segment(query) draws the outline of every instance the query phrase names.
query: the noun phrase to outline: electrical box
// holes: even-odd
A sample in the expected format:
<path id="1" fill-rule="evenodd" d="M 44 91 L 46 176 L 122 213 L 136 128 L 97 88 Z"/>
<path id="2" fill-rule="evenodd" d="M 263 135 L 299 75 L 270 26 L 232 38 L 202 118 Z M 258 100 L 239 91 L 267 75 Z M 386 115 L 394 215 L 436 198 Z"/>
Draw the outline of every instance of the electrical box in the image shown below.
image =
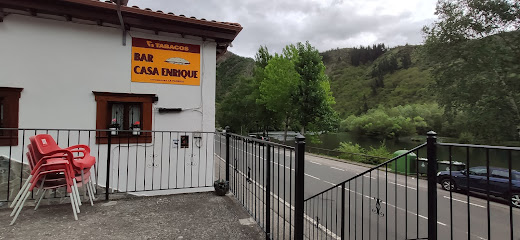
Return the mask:
<path id="1" fill-rule="evenodd" d="M 189 148 L 189 136 L 185 135 L 183 136 L 181 136 L 181 148 Z"/>

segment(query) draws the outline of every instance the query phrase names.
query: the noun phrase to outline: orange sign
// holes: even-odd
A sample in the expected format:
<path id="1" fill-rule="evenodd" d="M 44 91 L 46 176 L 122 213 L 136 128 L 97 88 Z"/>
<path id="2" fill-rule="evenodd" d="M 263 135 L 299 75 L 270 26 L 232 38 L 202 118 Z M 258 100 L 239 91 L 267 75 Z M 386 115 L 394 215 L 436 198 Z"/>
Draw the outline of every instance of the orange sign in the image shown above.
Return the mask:
<path id="1" fill-rule="evenodd" d="M 200 45 L 196 45 L 145 39 L 137 38 L 132 38 L 132 65 L 131 82 L 138 82 L 154 83 L 169 84 L 193 85 L 200 86 Z"/>

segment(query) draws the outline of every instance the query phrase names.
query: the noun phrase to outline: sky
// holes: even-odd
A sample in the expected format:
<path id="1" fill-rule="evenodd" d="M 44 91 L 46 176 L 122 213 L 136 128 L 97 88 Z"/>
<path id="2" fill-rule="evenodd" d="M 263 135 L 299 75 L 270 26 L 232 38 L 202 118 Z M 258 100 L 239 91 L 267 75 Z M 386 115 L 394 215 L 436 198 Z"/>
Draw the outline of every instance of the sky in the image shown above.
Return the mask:
<path id="1" fill-rule="evenodd" d="M 128 6 L 136 5 L 142 8 L 150 8 L 155 11 L 172 12 L 177 15 L 193 16 L 210 20 L 240 23 L 243 28 L 228 50 L 242 56 L 253 57 L 261 44 L 267 46 L 270 52 L 279 52 L 288 44 L 308 41 L 321 52 L 332 49 L 376 44 L 381 43 L 391 47 L 408 44 L 419 44 L 423 43 L 422 27 L 431 24 L 437 18 L 434 16 L 436 0 L 174 0 L 130 0 Z"/>

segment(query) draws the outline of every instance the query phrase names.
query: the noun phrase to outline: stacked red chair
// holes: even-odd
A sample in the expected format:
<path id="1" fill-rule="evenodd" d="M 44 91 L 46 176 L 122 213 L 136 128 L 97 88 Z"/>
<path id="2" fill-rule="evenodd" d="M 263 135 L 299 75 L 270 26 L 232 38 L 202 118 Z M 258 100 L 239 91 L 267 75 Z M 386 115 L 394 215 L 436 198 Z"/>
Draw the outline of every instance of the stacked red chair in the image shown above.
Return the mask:
<path id="1" fill-rule="evenodd" d="M 15 216 L 10 225 L 14 224 L 26 201 L 35 188 L 39 189 L 36 195 L 43 190 L 35 207 L 35 211 L 48 190 L 54 190 L 58 188 L 65 187 L 70 196 L 72 208 L 75 220 L 77 220 L 77 213 L 81 213 L 79 207 L 81 203 L 78 187 L 84 186 L 86 195 L 88 193 L 91 205 L 93 205 L 94 194 L 95 190 L 90 177 L 90 169 L 95 163 L 95 158 L 90 155 L 90 148 L 85 145 L 76 145 L 63 149 L 59 147 L 51 136 L 47 134 L 41 134 L 36 136 L 30 137 L 31 144 L 28 145 L 28 151 L 26 154 L 28 158 L 31 171 L 30 175 L 23 186 L 18 193 L 11 205 L 12 211 L 11 216 Z"/>

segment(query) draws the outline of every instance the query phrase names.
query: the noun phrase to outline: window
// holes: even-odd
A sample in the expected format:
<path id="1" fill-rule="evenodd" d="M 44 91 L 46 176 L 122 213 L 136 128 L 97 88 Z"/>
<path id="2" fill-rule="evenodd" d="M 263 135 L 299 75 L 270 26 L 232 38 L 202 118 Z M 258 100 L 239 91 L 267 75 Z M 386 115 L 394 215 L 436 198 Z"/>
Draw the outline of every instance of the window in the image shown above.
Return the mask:
<path id="1" fill-rule="evenodd" d="M 96 116 L 96 129 L 110 129 L 115 128 L 118 130 L 131 130 L 138 127 L 141 130 L 152 130 L 152 104 L 156 101 L 157 97 L 153 94 L 138 94 L 120 93 L 94 92 L 97 107 Z M 138 135 L 134 135 L 130 132 L 115 131 L 116 135 L 112 134 L 112 143 L 152 143 L 151 132 L 142 132 Z M 98 132 L 96 135 L 96 143 L 105 145 L 108 141 L 108 135 L 111 132 Z"/>
<path id="2" fill-rule="evenodd" d="M 0 128 L 18 128 L 19 120 L 19 99 L 23 88 L 18 88 L 0 87 Z M 0 129 L 0 146 L 18 146 L 18 131 L 10 130 L 4 130 Z"/>
<path id="3" fill-rule="evenodd" d="M 500 178 L 509 179 L 509 173 L 508 171 L 500 170 L 492 170 L 491 175 L 493 177 Z"/>
<path id="4" fill-rule="evenodd" d="M 469 171 L 470 175 L 485 176 L 487 176 L 487 169 L 482 167 L 472 167 L 474 168 L 470 168 Z"/>

